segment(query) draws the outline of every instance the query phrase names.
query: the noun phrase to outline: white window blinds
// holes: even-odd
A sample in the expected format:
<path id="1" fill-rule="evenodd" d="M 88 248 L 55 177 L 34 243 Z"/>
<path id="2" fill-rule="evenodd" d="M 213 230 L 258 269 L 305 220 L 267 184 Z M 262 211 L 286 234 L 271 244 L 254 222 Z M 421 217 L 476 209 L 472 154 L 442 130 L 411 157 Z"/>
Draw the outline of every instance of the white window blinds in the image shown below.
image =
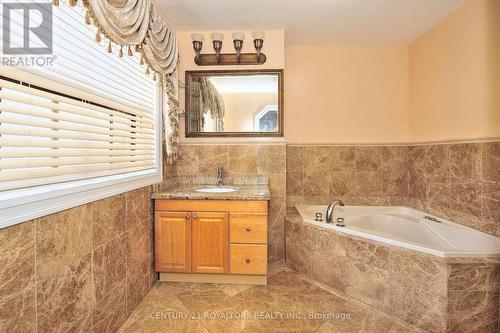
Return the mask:
<path id="1" fill-rule="evenodd" d="M 146 172 L 158 169 L 158 137 L 157 84 L 145 74 L 136 57 L 128 57 L 126 49 L 123 57 L 107 53 L 106 48 L 94 42 L 95 28 L 85 25 L 83 8 L 69 7 L 62 1 L 61 6 L 53 8 L 54 18 L 54 54 L 57 58 L 54 66 L 18 70 L 3 68 L 0 72 L 0 191 L 113 175 Z M 13 25 L 19 24 L 19 28 L 11 30 L 21 44 L 22 21 L 12 21 Z"/>

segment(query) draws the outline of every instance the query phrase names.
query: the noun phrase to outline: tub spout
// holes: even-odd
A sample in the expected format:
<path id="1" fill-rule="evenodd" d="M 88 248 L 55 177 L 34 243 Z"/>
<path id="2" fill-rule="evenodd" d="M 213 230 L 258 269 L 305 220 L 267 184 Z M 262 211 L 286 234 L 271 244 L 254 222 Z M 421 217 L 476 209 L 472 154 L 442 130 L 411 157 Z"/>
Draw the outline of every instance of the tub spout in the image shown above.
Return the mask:
<path id="1" fill-rule="evenodd" d="M 343 201 L 339 200 L 335 200 L 337 201 L 333 201 L 328 207 L 326 211 L 326 222 L 331 224 L 332 222 L 333 224 L 333 215 L 334 209 L 337 205 L 341 206 L 345 206 L 344 205 Z"/>

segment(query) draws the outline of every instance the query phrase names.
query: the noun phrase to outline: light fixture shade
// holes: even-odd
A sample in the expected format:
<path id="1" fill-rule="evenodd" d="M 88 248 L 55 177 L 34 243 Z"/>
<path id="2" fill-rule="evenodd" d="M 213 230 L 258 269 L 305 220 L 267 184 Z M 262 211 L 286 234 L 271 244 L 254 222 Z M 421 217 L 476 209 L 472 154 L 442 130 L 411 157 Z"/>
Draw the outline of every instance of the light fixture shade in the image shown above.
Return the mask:
<path id="1" fill-rule="evenodd" d="M 192 33 L 191 36 L 192 41 L 202 42 L 204 39 L 204 34 L 200 33 Z"/>
<path id="2" fill-rule="evenodd" d="M 216 32 L 210 34 L 212 40 L 222 41 L 224 38 L 224 34 Z"/>
<path id="3" fill-rule="evenodd" d="M 241 32 L 233 32 L 232 35 L 232 39 L 235 40 L 244 40 L 245 38 L 245 34 Z"/>
<path id="4" fill-rule="evenodd" d="M 259 32 L 252 32 L 252 35 L 253 39 L 264 39 L 265 37 L 265 32 L 257 31 Z"/>

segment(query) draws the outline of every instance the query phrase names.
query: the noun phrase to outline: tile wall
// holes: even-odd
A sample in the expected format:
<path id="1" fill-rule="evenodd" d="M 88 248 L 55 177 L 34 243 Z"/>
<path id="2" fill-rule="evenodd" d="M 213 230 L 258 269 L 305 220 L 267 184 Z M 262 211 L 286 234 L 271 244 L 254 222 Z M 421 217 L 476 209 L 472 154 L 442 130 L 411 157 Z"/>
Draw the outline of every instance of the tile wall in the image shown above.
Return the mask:
<path id="1" fill-rule="evenodd" d="M 146 187 L 41 218 L 6 228 L 0 230 L 0 332 L 113 332 L 119 327 L 147 293 L 156 280 L 153 265 L 153 232 L 151 188 Z"/>

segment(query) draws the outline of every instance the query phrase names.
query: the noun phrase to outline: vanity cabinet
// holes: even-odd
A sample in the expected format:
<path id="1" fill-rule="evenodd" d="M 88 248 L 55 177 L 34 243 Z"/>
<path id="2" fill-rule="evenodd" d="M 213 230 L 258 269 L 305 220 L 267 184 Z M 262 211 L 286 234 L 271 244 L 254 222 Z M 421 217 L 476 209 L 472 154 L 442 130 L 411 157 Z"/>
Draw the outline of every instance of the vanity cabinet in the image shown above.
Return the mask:
<path id="1" fill-rule="evenodd" d="M 223 274 L 229 272 L 228 253 L 229 219 L 229 214 L 224 212 L 194 212 L 192 215 L 192 231 L 191 235 L 192 257 L 192 272 L 197 273 L 218 273 Z"/>
<path id="2" fill-rule="evenodd" d="M 197 200 L 173 200 L 157 199 L 155 205 L 155 263 L 156 269 L 160 274 L 160 280 L 169 281 L 228 283 L 261 284 L 267 284 L 267 245 L 268 201 Z"/>

